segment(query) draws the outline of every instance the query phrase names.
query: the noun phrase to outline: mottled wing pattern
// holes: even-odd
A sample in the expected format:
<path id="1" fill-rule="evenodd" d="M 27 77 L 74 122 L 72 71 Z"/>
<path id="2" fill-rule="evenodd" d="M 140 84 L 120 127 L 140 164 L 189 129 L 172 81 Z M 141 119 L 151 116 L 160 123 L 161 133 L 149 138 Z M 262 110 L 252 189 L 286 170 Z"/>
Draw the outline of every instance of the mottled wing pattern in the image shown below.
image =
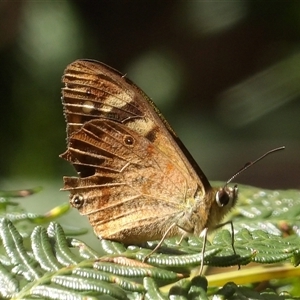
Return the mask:
<path id="1" fill-rule="evenodd" d="M 115 70 L 99 62 L 80 60 L 68 65 L 63 78 L 65 85 L 63 89 L 63 99 L 64 111 L 67 123 L 67 136 L 68 150 L 61 156 L 73 164 L 78 173 L 79 177 L 64 177 L 65 183 L 64 189 L 70 191 L 71 203 L 75 206 L 79 193 L 84 199 L 83 204 L 78 207 L 81 213 L 87 215 L 97 235 L 106 238 L 129 242 L 148 240 L 160 238 L 170 224 L 182 216 L 183 212 L 194 205 L 194 196 L 197 190 L 204 194 L 211 189 L 205 176 L 149 98 L 137 87 L 125 77 Z"/>
<path id="2" fill-rule="evenodd" d="M 80 214 L 87 215 L 96 233 L 102 237 L 117 240 L 125 240 L 129 242 L 156 239 L 160 238 L 166 230 L 186 208 L 185 201 L 187 185 L 186 179 L 179 169 L 171 163 L 169 159 L 165 156 L 148 140 L 123 125 L 110 120 L 101 120 L 97 119 L 88 122 L 77 132 L 71 136 L 68 151 L 62 156 L 73 164 L 81 172 L 79 177 L 65 178 L 65 190 L 70 190 L 72 199 L 73 195 L 81 194 L 84 198 L 84 204 L 79 208 Z"/>

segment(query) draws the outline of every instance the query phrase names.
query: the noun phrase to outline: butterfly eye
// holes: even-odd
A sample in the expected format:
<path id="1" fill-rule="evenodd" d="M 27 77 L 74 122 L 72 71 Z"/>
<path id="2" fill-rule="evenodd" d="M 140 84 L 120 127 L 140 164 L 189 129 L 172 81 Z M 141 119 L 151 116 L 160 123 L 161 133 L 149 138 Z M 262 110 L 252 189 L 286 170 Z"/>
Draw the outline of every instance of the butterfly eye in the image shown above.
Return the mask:
<path id="1" fill-rule="evenodd" d="M 84 197 L 82 195 L 78 194 L 77 194 L 73 196 L 70 202 L 73 207 L 78 209 L 81 208 L 84 203 Z"/>
<path id="2" fill-rule="evenodd" d="M 216 194 L 216 201 L 219 207 L 223 207 L 227 205 L 229 202 L 230 198 L 228 193 L 224 189 L 220 189 Z"/>
<path id="3" fill-rule="evenodd" d="M 134 143 L 134 138 L 132 136 L 128 135 L 127 134 L 124 138 L 124 143 L 128 146 L 132 146 Z"/>

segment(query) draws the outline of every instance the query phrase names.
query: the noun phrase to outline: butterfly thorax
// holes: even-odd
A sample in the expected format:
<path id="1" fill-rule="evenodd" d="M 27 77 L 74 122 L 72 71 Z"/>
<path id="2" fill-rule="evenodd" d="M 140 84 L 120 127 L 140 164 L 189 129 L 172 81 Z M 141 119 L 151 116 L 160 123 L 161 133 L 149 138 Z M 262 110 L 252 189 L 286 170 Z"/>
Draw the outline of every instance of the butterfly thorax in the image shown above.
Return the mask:
<path id="1" fill-rule="evenodd" d="M 205 227 L 210 231 L 214 230 L 221 222 L 224 217 L 232 208 L 235 204 L 237 200 L 237 187 L 232 188 L 226 187 L 224 188 L 212 188 L 207 191 L 204 195 L 196 194 L 194 200 L 194 205 L 189 208 L 187 208 L 183 216 L 177 221 L 177 226 L 187 233 L 192 233 L 199 236 Z"/>

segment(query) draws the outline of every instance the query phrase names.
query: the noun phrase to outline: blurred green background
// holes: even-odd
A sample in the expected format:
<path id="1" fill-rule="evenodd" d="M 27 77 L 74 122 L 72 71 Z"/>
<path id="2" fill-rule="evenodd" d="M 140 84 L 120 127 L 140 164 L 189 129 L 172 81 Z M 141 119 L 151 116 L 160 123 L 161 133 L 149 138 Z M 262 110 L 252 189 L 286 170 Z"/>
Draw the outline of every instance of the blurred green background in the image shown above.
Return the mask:
<path id="1" fill-rule="evenodd" d="M 267 158 L 238 177 L 237 182 L 268 188 L 299 188 L 300 146 L 300 1 L 159 1 L 100 1 L 0 1 L 0 19 L 1 135 L 0 162 L 1 188 L 21 188 L 51 184 L 52 189 L 49 198 L 68 200 L 68 193 L 60 193 L 59 189 L 62 185 L 62 176 L 75 174 L 71 166 L 57 156 L 65 150 L 65 125 L 60 97 L 61 77 L 67 64 L 78 58 L 90 58 L 102 61 L 121 71 L 134 81 L 153 99 L 195 158 L 209 179 L 225 181 L 247 162 L 256 158 L 271 148 L 285 145 L 286 149 Z M 54 206 L 51 199 L 47 207 Z"/>

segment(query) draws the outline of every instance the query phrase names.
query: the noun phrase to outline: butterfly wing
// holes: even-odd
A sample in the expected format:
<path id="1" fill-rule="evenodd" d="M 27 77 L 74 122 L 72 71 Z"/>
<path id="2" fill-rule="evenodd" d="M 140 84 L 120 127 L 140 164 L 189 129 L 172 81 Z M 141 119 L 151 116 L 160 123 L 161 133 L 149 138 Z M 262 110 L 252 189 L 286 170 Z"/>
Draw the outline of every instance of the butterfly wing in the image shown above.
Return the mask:
<path id="1" fill-rule="evenodd" d="M 61 156 L 73 164 L 79 174 L 79 178 L 65 178 L 65 189 L 70 190 L 73 205 L 78 199 L 78 195 L 83 195 L 84 200 L 79 209 L 82 214 L 87 214 L 97 234 L 105 238 L 129 241 L 129 237 L 139 238 L 139 241 L 160 238 L 170 222 L 174 222 L 187 210 L 194 205 L 196 192 L 203 196 L 212 189 L 204 174 L 150 99 L 136 86 L 128 79 L 115 70 L 99 62 L 83 60 L 79 60 L 67 66 L 63 79 L 65 86 L 63 90 L 63 99 L 64 111 L 67 123 L 67 134 L 68 150 Z M 154 231 L 152 227 L 159 228 Z"/>
<path id="2" fill-rule="evenodd" d="M 73 164 L 79 172 L 80 177 L 65 178 L 65 190 L 71 190 L 71 202 L 74 206 L 78 205 L 78 198 L 80 194 L 83 199 L 78 208 L 81 214 L 86 215 L 98 236 L 115 240 L 125 240 L 129 242 L 159 239 L 171 224 L 181 217 L 187 206 L 183 200 L 186 196 L 188 185 L 186 177 L 176 165 L 172 164 L 167 156 L 163 155 L 159 149 L 151 142 L 134 131 L 115 121 L 97 119 L 85 123 L 80 130 L 74 133 L 70 139 L 69 147 L 63 156 Z"/>

